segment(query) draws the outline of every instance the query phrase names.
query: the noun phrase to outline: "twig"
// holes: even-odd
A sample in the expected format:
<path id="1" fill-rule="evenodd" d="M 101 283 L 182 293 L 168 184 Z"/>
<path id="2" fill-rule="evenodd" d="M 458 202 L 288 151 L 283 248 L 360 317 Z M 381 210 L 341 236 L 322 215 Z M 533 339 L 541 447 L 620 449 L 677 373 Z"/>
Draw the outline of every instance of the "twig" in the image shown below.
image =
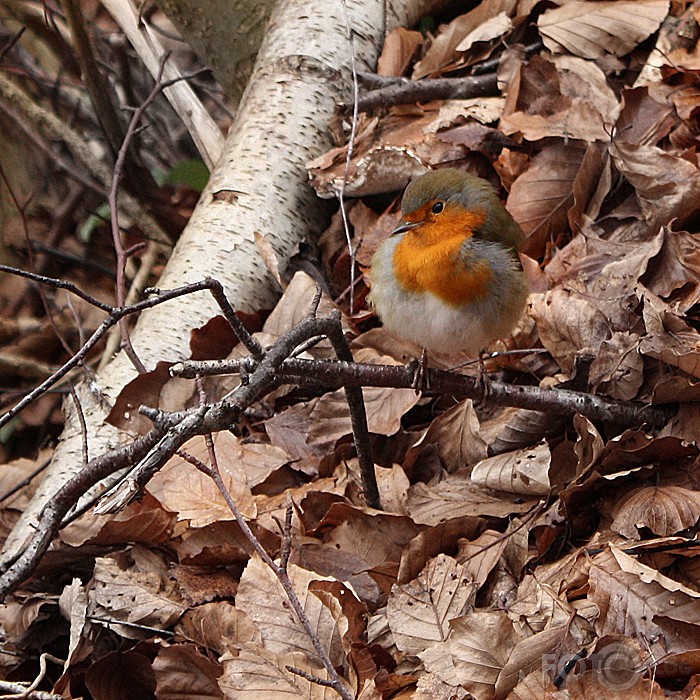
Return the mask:
<path id="1" fill-rule="evenodd" d="M 24 700 L 62 700 L 63 696 L 49 692 L 33 690 L 34 691 L 28 691 L 26 686 L 22 683 L 7 681 L 0 681 L 0 691 L 2 699 L 14 698 Z"/>
<path id="2" fill-rule="evenodd" d="M 124 249 L 122 243 L 118 217 L 117 196 L 119 186 L 131 141 L 136 133 L 140 122 L 145 112 L 159 94 L 166 88 L 180 81 L 188 79 L 192 76 L 183 76 L 167 81 L 161 81 L 169 53 L 162 55 L 154 87 L 143 102 L 134 110 L 118 153 L 114 168 L 108 199 L 110 210 L 110 220 L 112 237 L 116 255 L 116 289 L 117 305 L 123 308 L 126 304 L 126 286 L 125 273 L 127 260 L 134 251 Z M 145 373 L 146 369 L 138 357 L 131 342 L 126 318 L 121 318 L 119 322 L 123 349 L 139 373 Z"/>
<path id="3" fill-rule="evenodd" d="M 655 406 L 621 401 L 563 389 L 513 385 L 500 382 L 491 382 L 492 391 L 488 400 L 494 405 L 511 406 L 546 412 L 580 413 L 592 420 L 601 420 L 628 426 L 648 424 L 654 427 L 662 427 L 675 415 L 676 409 L 674 405 Z M 292 359 L 285 360 L 279 369 L 279 378 L 334 389 L 351 386 L 365 386 L 403 388 L 412 388 L 415 371 L 411 365 L 373 365 L 339 361 Z M 478 398 L 483 394 L 476 378 L 430 368 L 426 372 L 430 389 L 427 394 L 445 394 L 461 397 Z M 175 363 L 170 369 L 172 376 L 189 377 L 223 373 L 235 373 L 246 361 L 190 362 Z"/>
<path id="4" fill-rule="evenodd" d="M 345 165 L 342 182 L 337 193 L 350 261 L 350 292 L 349 305 L 350 315 L 354 314 L 354 293 L 356 272 L 355 265 L 356 248 L 352 243 L 344 196 L 345 190 L 348 180 L 351 161 L 354 154 L 359 108 L 359 84 L 356 66 L 354 42 L 345 0 L 341 0 L 350 52 L 350 62 L 352 78 L 353 95 L 351 127 L 345 161 Z"/>
<path id="5" fill-rule="evenodd" d="M 381 502 L 377 484 L 372 455 L 370 437 L 367 424 L 366 410 L 361 386 L 349 386 L 345 385 L 344 390 L 349 410 L 365 500 L 368 506 L 377 509 L 381 509 Z M 353 364 L 354 360 L 340 323 L 339 318 L 337 324 L 333 326 L 327 334 L 333 346 L 339 361 Z"/>
<path id="6" fill-rule="evenodd" d="M 74 404 L 80 426 L 82 441 L 82 466 L 84 467 L 89 461 L 87 425 L 81 403 L 77 392 L 72 385 L 70 388 L 70 394 Z"/>
<path id="7" fill-rule="evenodd" d="M 104 78 L 99 68 L 89 37 L 80 5 L 77 0 L 63 0 L 62 5 L 67 23 L 70 30 L 78 62 L 80 66 L 84 82 L 101 126 L 110 145 L 113 153 L 117 152 L 123 137 L 123 128 L 116 109 L 111 86 Z"/>
<path id="8" fill-rule="evenodd" d="M 9 568 L 0 578 L 0 600 L 2 600 L 32 574 L 57 533 L 59 525 L 63 518 L 83 494 L 104 478 L 127 466 L 148 452 L 163 434 L 164 430 L 157 426 L 146 435 L 138 438 L 133 443 L 95 458 L 83 469 L 70 478 L 46 504 L 38 517 L 35 533 L 23 551 L 10 564 Z"/>
<path id="9" fill-rule="evenodd" d="M 212 438 L 210 434 L 206 438 L 211 466 L 201 465 L 200 469 L 204 467 L 203 471 L 212 479 L 223 496 L 237 523 L 250 543 L 264 562 L 273 572 L 283 589 L 300 622 L 310 639 L 319 658 L 329 677 L 328 686 L 333 688 L 345 700 L 352 700 L 353 697 L 341 679 L 313 627 L 300 600 L 293 587 L 285 566 L 277 565 L 264 548 L 249 526 L 243 515 L 232 498 L 221 477 Z M 287 512 L 291 514 L 291 508 Z"/>
<path id="10" fill-rule="evenodd" d="M 155 627 L 132 622 L 88 614 L 85 616 L 87 620 L 104 623 L 108 625 L 118 625 L 133 629 L 139 630 L 151 633 L 158 636 L 169 638 L 175 636 L 175 632 Z"/>
<path id="11" fill-rule="evenodd" d="M 123 246 L 119 223 L 119 218 L 117 202 L 118 189 L 130 144 L 143 115 L 148 107 L 161 91 L 161 81 L 162 73 L 169 54 L 165 54 L 162 58 L 154 87 L 143 102 L 133 113 L 116 158 L 108 199 L 110 210 L 110 221 L 112 237 L 116 258 L 116 293 L 117 305 L 121 307 L 126 306 L 126 263 L 129 256 Z M 145 367 L 136 353 L 131 342 L 128 325 L 126 318 L 121 318 L 119 324 L 122 347 L 139 374 L 147 372 Z"/>
<path id="12" fill-rule="evenodd" d="M 285 667 L 290 673 L 301 676 L 308 681 L 315 684 L 326 687 L 334 687 L 334 683 L 333 680 L 322 679 L 316 676 L 294 666 L 286 665 Z"/>
<path id="13" fill-rule="evenodd" d="M 64 665 L 65 661 L 47 653 L 41 653 L 39 659 L 40 670 L 38 674 L 32 682 L 28 685 L 24 685 L 23 683 L 17 684 L 22 690 L 11 691 L 11 694 L 3 694 L 2 698 L 7 699 L 26 700 L 50 698 L 60 697 L 53 694 L 35 690 L 45 677 L 47 668 L 47 660 L 60 665 Z"/>
<path id="14" fill-rule="evenodd" d="M 360 97 L 357 106 L 360 111 L 370 112 L 380 107 L 384 108 L 394 105 L 429 101 L 437 99 L 463 99 L 498 95 L 497 77 L 495 73 L 461 78 L 442 78 L 415 80 L 404 78 L 384 78 L 372 74 L 360 73 L 362 82 L 376 87 Z M 350 105 L 344 105 L 348 110 Z"/>
<path id="15" fill-rule="evenodd" d="M 371 73 L 359 73 L 363 85 L 370 91 L 359 99 L 358 107 L 362 111 L 370 111 L 381 107 L 385 108 L 393 105 L 440 99 L 466 99 L 498 94 L 497 77 L 496 72 L 501 59 L 500 55 L 472 67 L 472 75 L 460 77 L 411 79 L 382 76 Z M 544 48 L 541 39 L 520 48 L 525 57 L 530 56 Z M 344 104 L 345 109 L 349 110 L 352 105 Z"/>
<path id="16" fill-rule="evenodd" d="M 222 289 L 221 284 L 212 278 L 206 278 L 202 281 L 184 285 L 173 290 L 159 291 L 158 296 L 143 300 L 127 307 L 120 308 L 106 307 L 111 309 L 110 315 L 102 323 L 75 354 L 66 363 L 32 391 L 27 394 L 13 407 L 0 417 L 0 428 L 7 423 L 50 388 L 75 367 L 81 365 L 89 352 L 99 341 L 108 330 L 126 316 L 140 312 L 184 295 L 203 290 Z M 47 278 L 34 274 L 31 279 L 55 286 L 66 284 L 51 278 Z M 30 274 L 5 267 L 4 270 L 23 276 Z M 81 298 L 90 299 L 89 295 L 81 294 Z"/>
<path id="17" fill-rule="evenodd" d="M 279 368 L 299 344 L 311 337 L 332 332 L 339 322 L 339 316 L 337 312 L 326 318 L 306 318 L 281 337 L 265 354 L 264 358 L 252 371 L 249 381 L 240 385 L 228 396 L 216 403 L 176 414 L 167 414 L 152 408 L 141 406 L 139 412 L 160 425 L 165 421 L 168 425 L 167 433 L 116 488 L 96 507 L 95 512 L 103 514 L 120 509 L 129 502 L 150 479 L 152 475 L 172 457 L 188 438 L 225 429 L 239 421 L 241 412 L 279 385 Z"/>

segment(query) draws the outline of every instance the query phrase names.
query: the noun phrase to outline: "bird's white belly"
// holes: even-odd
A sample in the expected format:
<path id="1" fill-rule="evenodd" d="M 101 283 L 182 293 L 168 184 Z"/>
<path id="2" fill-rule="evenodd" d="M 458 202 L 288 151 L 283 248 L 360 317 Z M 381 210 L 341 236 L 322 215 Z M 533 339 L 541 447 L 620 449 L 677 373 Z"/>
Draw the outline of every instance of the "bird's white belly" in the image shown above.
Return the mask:
<path id="1" fill-rule="evenodd" d="M 393 252 L 399 240 L 389 239 L 380 255 L 375 256 L 371 272 L 372 287 L 369 298 L 385 328 L 399 336 L 414 342 L 431 352 L 452 354 L 462 352 L 475 357 L 496 339 L 506 337 L 522 313 L 527 293 L 527 285 L 522 274 L 506 283 L 502 279 L 497 282 L 498 294 L 492 289 L 484 300 L 477 300 L 458 307 L 452 306 L 430 292 L 412 292 L 404 290 L 397 282 L 393 272 Z M 504 269 L 513 264 L 506 259 Z"/>
<path id="2" fill-rule="evenodd" d="M 452 307 L 430 293 L 417 294 L 404 292 L 397 288 L 388 293 L 372 294 L 372 300 L 385 328 L 394 333 L 413 342 L 430 351 L 441 353 L 451 353 L 464 352 L 475 357 L 493 338 L 484 328 L 480 313 L 471 306 L 466 309 Z"/>

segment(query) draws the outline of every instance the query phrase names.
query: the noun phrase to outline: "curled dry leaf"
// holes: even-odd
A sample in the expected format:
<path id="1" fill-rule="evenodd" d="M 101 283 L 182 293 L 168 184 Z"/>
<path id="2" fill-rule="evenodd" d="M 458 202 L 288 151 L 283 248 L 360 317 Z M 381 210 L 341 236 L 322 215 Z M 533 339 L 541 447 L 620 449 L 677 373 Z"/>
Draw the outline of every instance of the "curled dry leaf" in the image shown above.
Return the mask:
<path id="1" fill-rule="evenodd" d="M 384 76 L 403 76 L 408 67 L 413 56 L 423 42 L 423 37 L 420 32 L 408 30 L 402 27 L 397 27 L 387 34 L 382 52 L 378 60 L 377 69 L 377 74 Z"/>
<path id="2" fill-rule="evenodd" d="M 700 377 L 700 334 L 679 316 L 672 312 L 666 304 L 656 297 L 647 292 L 645 299 L 643 314 L 648 333 L 640 342 L 640 352 L 677 367 L 693 377 Z"/>
<path id="3" fill-rule="evenodd" d="M 669 0 L 619 0 L 617 1 L 569 2 L 560 7 L 545 11 L 538 19 L 538 27 L 546 47 L 555 53 L 569 52 L 575 55 L 590 59 L 600 58 L 608 52 L 620 57 L 630 52 L 641 42 L 657 30 L 668 13 Z"/>
<path id="4" fill-rule="evenodd" d="M 610 152 L 616 167 L 634 187 L 640 205 L 646 220 L 652 228 L 677 219 L 677 227 L 690 220 L 700 208 L 700 171 L 696 163 L 687 160 L 683 157 L 667 153 L 656 146 L 649 146 L 613 141 L 610 148 Z"/>
<path id="5" fill-rule="evenodd" d="M 212 659 L 198 651 L 193 645 L 179 644 L 169 647 L 161 647 L 152 665 L 156 678 L 156 687 L 157 697 L 167 698 L 186 697 L 202 700 L 215 700 L 224 697 L 218 685 L 217 681 L 222 672 L 221 666 Z"/>
<path id="6" fill-rule="evenodd" d="M 644 487 L 627 495 L 618 507 L 611 529 L 630 539 L 640 540 L 640 528 L 647 528 L 656 535 L 663 537 L 672 535 L 695 525 L 700 517 L 700 494 L 685 488 L 672 486 Z"/>
<path id="7" fill-rule="evenodd" d="M 438 73 L 443 68 L 451 63 L 455 62 L 455 52 L 457 48 L 471 33 L 476 31 L 485 23 L 502 14 L 508 17 L 512 17 L 518 4 L 518 0 L 486 0 L 481 2 L 471 11 L 454 19 L 451 23 L 441 29 L 440 33 L 434 40 L 422 59 L 416 63 L 412 76 L 415 79 Z"/>
<path id="8" fill-rule="evenodd" d="M 654 568 L 644 565 L 611 544 L 602 553 L 595 556 L 591 562 L 589 599 L 597 606 L 600 612 L 596 625 L 596 630 L 600 636 L 611 634 L 621 634 L 654 641 L 652 648 L 664 649 L 666 653 L 687 651 L 683 639 L 664 633 L 657 621 L 661 618 L 697 625 L 700 621 L 700 594 L 664 575 Z"/>
<path id="9" fill-rule="evenodd" d="M 531 295 L 530 313 L 537 322 L 541 342 L 563 369 L 568 372 L 572 371 L 575 357 L 577 353 L 585 352 L 595 355 L 603 342 L 610 337 L 609 319 L 592 304 L 590 300 L 561 287 L 557 287 L 543 295 Z"/>
<path id="10" fill-rule="evenodd" d="M 428 525 L 438 525 L 451 519 L 467 516 L 485 516 L 504 517 L 516 513 L 520 514 L 528 511 L 537 501 L 533 499 L 515 503 L 512 498 L 505 500 L 497 495 L 488 492 L 472 483 L 470 476 L 463 471 L 448 476 L 438 483 L 427 485 L 419 482 L 409 489 L 408 508 L 409 513 L 415 522 Z"/>
<path id="11" fill-rule="evenodd" d="M 521 495 L 538 496 L 550 494 L 551 488 L 549 472 L 551 464 L 551 454 L 547 442 L 543 442 L 533 448 L 521 450 L 485 459 L 478 463 L 472 470 L 471 478 L 473 483 L 484 488 Z"/>
<path id="12" fill-rule="evenodd" d="M 697 234 L 681 231 L 675 231 L 668 227 L 662 227 L 661 232 L 663 242 L 657 255 L 651 259 L 641 280 L 646 287 L 666 301 L 674 312 L 682 314 L 700 302 L 700 244 Z"/>
<path id="13" fill-rule="evenodd" d="M 504 112 L 499 127 L 506 135 L 520 134 L 529 141 L 535 141 L 549 137 L 560 137 L 588 142 L 598 141 L 607 143 L 619 111 L 619 101 L 606 81 L 605 75 L 595 64 L 576 57 L 568 56 L 555 57 L 550 60 L 534 55 L 527 64 L 519 65 L 507 87 L 508 95 Z"/>

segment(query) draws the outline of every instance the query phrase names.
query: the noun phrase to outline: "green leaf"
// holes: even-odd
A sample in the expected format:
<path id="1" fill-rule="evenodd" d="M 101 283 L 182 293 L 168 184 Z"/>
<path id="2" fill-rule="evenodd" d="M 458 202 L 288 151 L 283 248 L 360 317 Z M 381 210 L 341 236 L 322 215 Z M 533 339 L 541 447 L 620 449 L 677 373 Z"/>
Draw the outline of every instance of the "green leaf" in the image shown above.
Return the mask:
<path id="1" fill-rule="evenodd" d="M 110 211 L 109 204 L 105 202 L 96 209 L 94 213 L 90 214 L 81 226 L 78 233 L 80 240 L 86 243 L 89 243 L 92 235 L 96 228 L 110 219 Z"/>
<path id="2" fill-rule="evenodd" d="M 168 174 L 165 181 L 169 184 L 182 184 L 187 185 L 200 192 L 204 189 L 209 177 L 209 171 L 205 164 L 199 160 L 188 160 L 177 163 Z"/>

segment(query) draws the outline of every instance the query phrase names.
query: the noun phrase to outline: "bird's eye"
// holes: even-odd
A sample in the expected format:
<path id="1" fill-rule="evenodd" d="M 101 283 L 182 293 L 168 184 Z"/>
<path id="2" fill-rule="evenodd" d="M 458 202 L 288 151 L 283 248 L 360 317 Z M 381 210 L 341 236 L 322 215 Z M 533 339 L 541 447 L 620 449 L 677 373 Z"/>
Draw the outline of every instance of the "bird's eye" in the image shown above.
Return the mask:
<path id="1" fill-rule="evenodd" d="M 444 209 L 444 202 L 440 201 L 438 201 L 433 204 L 432 208 L 432 212 L 435 214 L 440 214 Z"/>

